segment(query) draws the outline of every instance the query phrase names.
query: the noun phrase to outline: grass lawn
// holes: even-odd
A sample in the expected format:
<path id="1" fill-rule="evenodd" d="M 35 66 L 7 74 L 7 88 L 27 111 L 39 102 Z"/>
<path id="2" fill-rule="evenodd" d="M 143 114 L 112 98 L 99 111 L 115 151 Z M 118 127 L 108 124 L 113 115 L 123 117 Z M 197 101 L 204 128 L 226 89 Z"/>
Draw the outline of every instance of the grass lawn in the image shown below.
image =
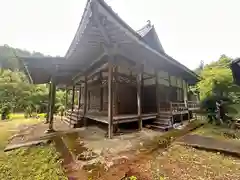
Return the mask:
<path id="1" fill-rule="evenodd" d="M 20 115 L 15 115 L 19 118 L 13 118 L 13 120 L 4 121 L 0 121 L 0 179 L 3 180 L 47 180 L 62 180 L 67 179 L 64 174 L 63 170 L 61 167 L 61 160 L 59 155 L 56 151 L 53 145 L 39 146 L 28 148 L 22 148 L 12 151 L 6 153 L 2 151 L 7 143 L 9 137 L 17 130 L 20 125 L 33 124 L 37 123 L 41 121 L 40 119 L 26 119 L 20 118 L 19 119 Z"/>

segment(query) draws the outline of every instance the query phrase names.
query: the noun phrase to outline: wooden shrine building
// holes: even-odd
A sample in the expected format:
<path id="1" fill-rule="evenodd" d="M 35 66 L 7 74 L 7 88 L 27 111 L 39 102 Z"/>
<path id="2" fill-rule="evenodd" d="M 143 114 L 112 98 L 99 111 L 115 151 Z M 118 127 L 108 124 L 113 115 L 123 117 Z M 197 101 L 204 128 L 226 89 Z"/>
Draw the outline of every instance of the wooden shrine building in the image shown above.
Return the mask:
<path id="1" fill-rule="evenodd" d="M 117 124 L 132 122 L 136 122 L 141 131 L 143 121 L 152 119 L 152 127 L 167 128 L 172 127 L 175 117 L 179 115 L 188 115 L 189 112 L 197 108 L 197 102 L 188 100 L 188 85 L 194 85 L 198 80 L 198 76 L 193 72 L 165 53 L 154 27 L 150 22 L 139 31 L 135 31 L 129 26 L 102 0 L 88 0 L 79 26 L 72 42 L 64 58 L 34 58 L 20 57 L 23 63 L 25 72 L 33 83 L 38 84 L 51 83 L 49 96 L 51 100 L 49 104 L 49 110 L 50 130 L 52 127 L 53 112 L 55 93 L 56 87 L 65 87 L 73 92 L 71 98 L 72 104 L 67 113 L 67 119 L 68 123 L 78 125 L 87 125 L 89 119 L 103 123 L 108 125 L 108 134 L 110 138 L 113 136 L 114 128 Z"/>

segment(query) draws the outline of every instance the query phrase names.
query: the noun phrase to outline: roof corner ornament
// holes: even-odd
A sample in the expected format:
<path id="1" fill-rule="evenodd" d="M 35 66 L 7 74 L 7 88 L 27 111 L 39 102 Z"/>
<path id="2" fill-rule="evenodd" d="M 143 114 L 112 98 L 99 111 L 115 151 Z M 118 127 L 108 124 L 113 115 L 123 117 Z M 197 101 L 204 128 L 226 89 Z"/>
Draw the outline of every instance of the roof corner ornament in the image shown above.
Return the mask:
<path id="1" fill-rule="evenodd" d="M 149 20 L 147 20 L 148 26 L 151 26 L 151 21 Z"/>

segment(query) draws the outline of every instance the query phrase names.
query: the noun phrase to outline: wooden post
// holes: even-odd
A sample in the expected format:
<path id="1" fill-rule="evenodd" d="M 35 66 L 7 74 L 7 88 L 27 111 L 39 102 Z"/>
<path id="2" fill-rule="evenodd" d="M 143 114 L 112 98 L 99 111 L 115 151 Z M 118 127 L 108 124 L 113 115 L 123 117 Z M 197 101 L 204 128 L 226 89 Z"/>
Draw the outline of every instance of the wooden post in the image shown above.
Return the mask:
<path id="1" fill-rule="evenodd" d="M 51 86 L 49 83 L 49 86 L 48 91 L 49 89 L 48 98 L 47 111 L 47 113 L 45 123 L 45 124 L 49 123 L 49 118 L 50 106 L 51 102 L 50 104 L 51 98 Z"/>
<path id="2" fill-rule="evenodd" d="M 53 128 L 54 110 L 55 104 L 56 88 L 56 83 L 54 78 L 51 78 L 51 89 L 50 87 L 51 91 L 50 105 L 49 116 L 49 130 L 48 128 L 47 132 L 52 132 L 54 131 Z"/>
<path id="3" fill-rule="evenodd" d="M 100 78 L 100 111 L 104 110 L 103 109 L 103 92 L 102 81 L 103 77 L 102 79 L 102 73 L 100 70 L 99 80 Z"/>
<path id="4" fill-rule="evenodd" d="M 115 82 L 114 80 L 115 85 L 114 83 L 115 86 L 114 91 L 114 110 L 113 114 L 116 115 L 118 114 L 118 106 L 119 108 L 118 103 L 118 67 L 116 66 L 113 68 L 114 72 L 114 76 Z"/>
<path id="5" fill-rule="evenodd" d="M 87 93 L 87 110 L 91 109 L 90 108 L 91 103 L 90 105 L 90 99 L 91 95 L 89 90 Z"/>
<path id="6" fill-rule="evenodd" d="M 170 75 L 168 75 L 169 83 L 169 88 L 167 94 L 167 100 L 171 102 L 170 96 L 171 94 L 172 89 L 171 88 L 171 79 Z"/>
<path id="7" fill-rule="evenodd" d="M 159 95 L 159 90 L 158 83 L 159 85 L 158 80 L 158 73 L 156 70 L 155 74 L 155 78 L 156 92 L 156 102 L 157 114 L 158 118 L 160 114 L 160 110 Z"/>
<path id="8" fill-rule="evenodd" d="M 81 96 L 82 92 L 81 89 L 82 91 L 81 85 L 79 85 L 78 98 L 78 111 L 81 107 Z"/>
<path id="9" fill-rule="evenodd" d="M 74 107 L 75 102 L 74 104 L 75 96 L 75 85 L 73 85 L 72 90 L 72 98 L 71 102 L 72 100 L 71 104 L 72 102 L 72 106 L 71 109 L 73 113 Z"/>
<path id="10" fill-rule="evenodd" d="M 113 86 L 113 67 L 112 62 L 109 62 L 112 60 L 109 60 L 108 67 L 108 137 L 111 138 L 113 137 L 113 88 L 112 90 Z"/>
<path id="11" fill-rule="evenodd" d="M 183 124 L 183 112 L 182 114 L 181 112 L 180 117 L 181 124 Z"/>
<path id="12" fill-rule="evenodd" d="M 88 90 L 87 77 L 88 76 L 85 76 L 84 85 L 84 99 L 83 110 L 83 114 L 84 126 L 87 126 L 87 120 L 85 116 L 86 116 L 87 108 L 87 93 L 88 95 L 87 91 L 88 92 L 87 88 Z"/>
<path id="13" fill-rule="evenodd" d="M 141 96 L 142 92 L 142 84 L 143 80 L 142 69 L 141 67 L 140 71 L 137 76 L 137 102 L 138 118 L 139 118 L 138 123 L 139 130 L 142 130 L 142 100 Z"/>
<path id="14" fill-rule="evenodd" d="M 65 92 L 65 107 L 67 111 L 68 108 L 68 90 L 66 85 Z"/>

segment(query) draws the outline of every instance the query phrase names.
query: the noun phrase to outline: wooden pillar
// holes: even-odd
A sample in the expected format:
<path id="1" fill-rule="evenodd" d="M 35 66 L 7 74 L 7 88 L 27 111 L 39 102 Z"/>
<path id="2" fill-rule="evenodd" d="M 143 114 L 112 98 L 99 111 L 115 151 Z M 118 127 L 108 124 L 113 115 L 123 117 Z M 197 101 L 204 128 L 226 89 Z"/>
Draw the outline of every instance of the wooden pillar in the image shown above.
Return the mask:
<path id="1" fill-rule="evenodd" d="M 167 99 L 170 103 L 171 101 L 171 100 L 170 96 L 172 91 L 171 86 L 171 77 L 172 76 L 168 75 L 169 83 L 169 88 L 167 94 Z"/>
<path id="2" fill-rule="evenodd" d="M 73 85 L 72 90 L 72 98 L 71 102 L 72 104 L 70 105 L 72 105 L 71 109 L 73 113 L 74 107 L 75 93 L 75 85 Z"/>
<path id="3" fill-rule="evenodd" d="M 87 108 L 87 96 L 88 92 L 87 94 L 88 90 L 87 77 L 88 76 L 85 76 L 84 85 L 84 99 L 83 110 L 83 114 L 84 126 L 87 126 L 87 118 L 84 116 L 86 116 Z"/>
<path id="4" fill-rule="evenodd" d="M 68 108 L 68 90 L 66 85 L 65 92 L 65 107 L 67 111 Z"/>
<path id="5" fill-rule="evenodd" d="M 141 96 L 142 92 L 142 86 L 143 80 L 142 69 L 141 67 L 140 71 L 137 76 L 137 104 L 138 116 L 139 120 L 138 118 L 138 124 L 139 130 L 142 130 L 142 100 Z"/>
<path id="6" fill-rule="evenodd" d="M 113 67 L 112 62 L 109 62 L 112 60 L 109 60 L 108 67 L 108 137 L 111 138 L 113 137 Z"/>
<path id="7" fill-rule="evenodd" d="M 49 83 L 48 91 L 49 89 L 48 98 L 47 111 L 46 117 L 45 124 L 49 123 L 49 118 L 50 108 L 51 102 L 50 104 L 51 98 L 51 86 Z"/>
<path id="8" fill-rule="evenodd" d="M 187 83 L 184 79 L 182 82 L 183 86 L 182 84 L 183 94 L 183 98 L 185 105 L 186 108 L 188 108 L 188 103 L 187 90 Z"/>
<path id="9" fill-rule="evenodd" d="M 48 128 L 47 132 L 51 132 L 54 131 L 53 128 L 54 110 L 55 104 L 56 88 L 56 85 L 55 80 L 53 77 L 51 80 L 51 85 L 50 83 L 51 89 L 50 87 L 51 91 L 50 105 L 49 108 L 50 106 L 49 113 L 49 130 Z"/>
<path id="10" fill-rule="evenodd" d="M 78 109 L 82 108 L 81 107 L 81 98 L 82 90 L 81 85 L 79 85 L 78 98 Z"/>
<path id="11" fill-rule="evenodd" d="M 90 99 L 91 95 L 89 90 L 87 93 L 87 110 L 91 109 L 90 108 L 91 103 L 90 105 Z"/>
<path id="12" fill-rule="evenodd" d="M 100 70 L 99 80 L 100 78 L 100 111 L 104 110 L 103 109 L 103 92 L 102 81 L 103 77 L 102 79 L 102 73 Z"/>
<path id="13" fill-rule="evenodd" d="M 156 101 L 157 115 L 158 117 L 160 114 L 160 110 L 159 95 L 159 88 L 158 77 L 158 73 L 156 70 L 155 74 L 155 78 L 156 92 Z"/>
<path id="14" fill-rule="evenodd" d="M 117 84 L 118 80 L 118 67 L 116 66 L 113 68 L 114 72 L 114 80 L 115 78 L 114 85 L 115 85 L 114 90 L 114 97 L 113 95 L 114 99 L 114 104 L 113 107 L 114 105 L 114 110 L 113 114 L 116 115 L 118 114 L 118 82 Z"/>

